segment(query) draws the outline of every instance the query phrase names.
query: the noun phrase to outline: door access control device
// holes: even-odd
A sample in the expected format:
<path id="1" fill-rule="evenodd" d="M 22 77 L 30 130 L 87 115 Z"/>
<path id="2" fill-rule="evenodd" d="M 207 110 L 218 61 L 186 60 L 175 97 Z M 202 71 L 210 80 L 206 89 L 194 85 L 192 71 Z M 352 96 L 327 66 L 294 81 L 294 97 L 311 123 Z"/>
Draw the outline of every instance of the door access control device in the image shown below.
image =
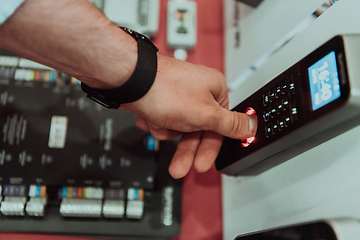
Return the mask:
<path id="1" fill-rule="evenodd" d="M 360 104 L 360 80 L 360 35 L 346 35 L 344 36 L 336 36 L 276 77 L 235 107 L 232 111 L 245 112 L 256 112 L 258 119 L 258 128 L 255 138 L 251 141 L 245 141 L 225 138 L 216 163 L 217 170 L 229 175 L 256 175 L 289 159 L 359 124 Z"/>
<path id="2" fill-rule="evenodd" d="M 353 219 L 328 219 L 326 220 L 320 220 L 312 222 L 302 223 L 294 225 L 275 228 L 273 229 L 264 230 L 257 232 L 240 235 L 235 238 L 235 240 L 282 240 L 286 239 L 307 240 L 316 240 L 320 239 L 325 240 L 353 240 L 358 239 L 360 232 L 360 223 Z"/>
<path id="3" fill-rule="evenodd" d="M 170 141 L 158 142 L 149 134 L 137 128 L 135 124 L 136 115 L 126 111 L 113 111 L 105 108 L 87 98 L 83 93 L 78 80 L 56 70 L 4 51 L 0 50 L 0 227 L 0 231 L 86 236 L 104 238 L 139 239 L 167 239 L 179 235 L 181 224 L 181 180 L 175 180 L 168 174 L 168 167 L 176 148 L 176 142 Z"/>

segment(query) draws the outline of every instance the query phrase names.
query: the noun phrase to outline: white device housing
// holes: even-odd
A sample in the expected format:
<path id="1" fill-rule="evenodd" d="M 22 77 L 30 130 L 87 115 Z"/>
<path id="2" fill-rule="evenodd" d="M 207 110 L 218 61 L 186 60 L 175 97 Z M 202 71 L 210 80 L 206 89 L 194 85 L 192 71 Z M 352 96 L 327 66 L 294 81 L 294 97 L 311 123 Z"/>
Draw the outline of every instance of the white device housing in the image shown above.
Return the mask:
<path id="1" fill-rule="evenodd" d="M 284 163 L 260 175 L 252 177 L 234 177 L 222 176 L 223 216 L 224 239 L 234 239 L 237 235 L 277 227 L 320 219 L 349 218 L 360 219 L 360 209 L 358 205 L 360 201 L 360 180 L 359 176 L 360 162 L 360 126 L 344 133 L 299 155 Z M 245 99 L 262 86 L 314 50 L 322 44 L 336 35 L 360 33 L 360 0 L 340 0 L 301 33 L 269 58 L 267 62 L 243 83 L 241 87 L 230 93 L 230 108 L 234 107 Z M 347 56 L 347 62 L 356 68 L 349 69 L 352 80 L 360 82 L 360 63 L 353 60 L 360 57 L 354 53 Z M 352 44 L 350 39 L 350 44 L 345 44 L 348 49 L 354 47 L 354 51 L 359 52 L 360 45 Z M 360 93 L 355 92 L 351 94 L 359 95 Z M 272 26 L 273 30 L 278 26 Z M 300 6 L 298 11 L 302 11 Z"/>
<path id="2" fill-rule="evenodd" d="M 337 240 L 355 240 L 359 238 L 360 234 L 360 223 L 358 220 L 352 219 L 328 219 L 330 220 L 326 220 L 326 221 L 332 228 L 336 234 Z"/>
<path id="3" fill-rule="evenodd" d="M 197 20 L 196 22 L 197 6 L 195 1 L 189 1 L 173 0 L 168 2 L 167 25 L 167 44 L 169 48 L 178 49 L 191 49 L 195 47 L 197 40 Z M 180 13 L 183 11 L 185 13 Z"/>
<path id="4" fill-rule="evenodd" d="M 228 82 L 228 86 L 231 90 L 235 89 L 268 60 L 269 56 L 306 27 L 315 19 L 312 15 L 326 0 L 306 0 L 300 1 L 278 0 L 265 0 L 256 8 L 252 8 L 245 4 L 234 0 L 224 0 L 224 34 L 225 74 Z"/>
<path id="5" fill-rule="evenodd" d="M 301 65 L 308 67 L 308 57 L 301 60 L 292 67 L 286 70 L 269 83 L 270 87 L 267 85 L 259 90 L 260 94 L 256 93 L 251 96 L 233 110 L 241 111 L 247 107 L 253 107 L 257 111 L 258 119 L 258 130 L 254 140 L 258 145 L 253 145 L 254 149 L 247 155 L 243 155 L 245 149 L 241 149 L 240 141 L 226 138 L 217 160 L 217 167 L 223 173 L 231 175 L 256 175 L 287 160 L 296 155 L 307 150 L 360 124 L 360 72 L 358 66 L 360 63 L 360 34 L 350 34 L 348 35 L 341 35 L 335 39 L 342 39 L 343 43 L 340 41 L 335 44 L 333 40 L 327 43 L 323 43 L 318 47 L 323 47 L 323 53 L 319 55 L 319 50 L 316 50 L 312 53 L 311 58 L 318 61 L 324 57 L 324 53 L 328 54 L 331 51 L 335 51 L 343 45 L 344 49 L 344 53 L 336 53 L 340 57 L 336 57 L 339 65 L 337 73 L 340 78 L 343 98 L 339 107 L 329 106 L 320 115 L 320 110 L 309 110 L 312 104 L 309 96 L 310 88 L 307 89 L 306 84 L 309 80 L 306 74 L 307 70 L 299 70 Z M 273 138 L 275 132 L 268 135 L 264 133 L 267 124 L 271 128 L 270 124 L 265 121 L 263 110 L 269 107 L 270 103 L 265 107 L 263 107 L 263 98 L 271 86 L 274 90 L 278 83 L 288 76 L 294 74 L 300 77 L 295 77 L 294 83 L 300 97 L 291 99 L 286 97 L 287 101 L 291 102 L 302 107 L 295 108 L 297 118 L 301 123 L 296 126 L 296 120 L 293 127 L 291 123 L 280 132 L 286 134 L 277 139 Z M 284 116 L 281 110 L 279 114 L 275 114 L 274 120 L 269 119 L 272 124 L 279 122 L 279 116 Z M 228 156 L 234 161 L 230 165 L 224 166 Z M 238 145 L 239 149 L 232 147 L 234 142 Z M 350 86 L 348 91 L 346 85 L 347 80 Z M 274 99 L 273 103 L 279 100 Z M 238 158 L 232 157 L 235 154 Z"/>
<path id="6" fill-rule="evenodd" d="M 127 27 L 150 37 L 154 36 L 157 34 L 159 27 L 159 22 L 160 0 L 105 0 L 104 2 L 103 11 L 106 16 L 115 23 L 120 26 Z"/>

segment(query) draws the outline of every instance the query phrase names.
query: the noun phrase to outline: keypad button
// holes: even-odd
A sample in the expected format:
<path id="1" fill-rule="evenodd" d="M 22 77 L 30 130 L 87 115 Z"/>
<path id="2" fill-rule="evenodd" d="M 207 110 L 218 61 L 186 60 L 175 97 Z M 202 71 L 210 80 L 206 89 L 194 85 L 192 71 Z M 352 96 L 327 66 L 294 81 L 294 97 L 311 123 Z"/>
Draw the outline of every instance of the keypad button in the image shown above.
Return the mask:
<path id="1" fill-rule="evenodd" d="M 270 136 L 272 133 L 271 125 L 269 124 L 265 126 L 265 133 L 266 137 L 270 137 Z"/>
<path id="2" fill-rule="evenodd" d="M 279 131 L 279 127 L 277 122 L 273 122 L 275 123 L 272 123 L 271 127 L 272 129 L 272 133 L 275 134 Z"/>
<path id="3" fill-rule="evenodd" d="M 294 101 L 290 103 L 290 114 L 291 122 L 295 123 L 293 122 L 297 121 L 298 117 L 298 108 L 296 106 L 296 102 Z"/>
<path id="4" fill-rule="evenodd" d="M 295 95 L 295 85 L 293 76 L 290 76 L 289 79 L 289 96 L 291 96 Z"/>
<path id="5" fill-rule="evenodd" d="M 266 110 L 265 112 L 264 110 L 263 117 L 264 121 L 267 122 L 269 121 L 270 117 L 270 112 Z"/>
<path id="6" fill-rule="evenodd" d="M 263 105 L 266 106 L 269 104 L 269 96 L 270 95 L 266 94 L 264 95 L 263 96 Z"/>
<path id="7" fill-rule="evenodd" d="M 272 106 L 270 112 L 270 118 L 274 118 L 276 116 L 277 110 L 276 106 Z"/>
<path id="8" fill-rule="evenodd" d="M 270 118 L 265 114 L 267 114 L 266 112 L 263 116 L 264 121 L 267 122 L 268 122 Z"/>
<path id="9" fill-rule="evenodd" d="M 277 107 L 277 114 L 282 114 L 283 110 L 283 105 L 281 100 L 278 100 L 276 105 Z"/>
<path id="10" fill-rule="evenodd" d="M 282 107 L 283 105 L 282 109 L 284 112 L 288 110 L 289 104 L 289 102 L 287 98 L 284 98 L 282 101 Z"/>
<path id="11" fill-rule="evenodd" d="M 291 124 L 291 119 L 289 115 L 287 116 L 285 116 L 284 126 L 287 127 Z"/>
<path id="12" fill-rule="evenodd" d="M 269 102 L 273 102 L 275 98 L 275 90 L 273 87 L 269 92 Z"/>
<path id="13" fill-rule="evenodd" d="M 284 129 L 286 127 L 285 122 L 285 117 L 281 117 L 278 123 L 279 129 L 280 130 Z"/>
<path id="14" fill-rule="evenodd" d="M 276 84 L 275 93 L 275 98 L 279 98 L 281 94 L 281 86 L 279 83 L 277 86 Z"/>
<path id="15" fill-rule="evenodd" d="M 281 94 L 283 95 L 287 94 L 288 90 L 288 82 L 286 78 L 282 83 L 281 86 Z"/>

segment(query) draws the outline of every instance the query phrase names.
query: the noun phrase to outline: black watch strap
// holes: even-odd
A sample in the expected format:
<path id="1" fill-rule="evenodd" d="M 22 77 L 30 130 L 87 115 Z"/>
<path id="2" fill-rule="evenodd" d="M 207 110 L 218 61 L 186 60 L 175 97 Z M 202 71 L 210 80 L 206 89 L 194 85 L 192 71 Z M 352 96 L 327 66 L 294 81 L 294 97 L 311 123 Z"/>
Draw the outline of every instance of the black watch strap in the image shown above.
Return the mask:
<path id="1" fill-rule="evenodd" d="M 127 28 L 121 28 L 126 32 L 130 34 L 137 41 L 138 53 L 138 60 L 134 71 L 130 78 L 121 86 L 113 89 L 105 90 L 91 88 L 85 84 L 81 83 L 82 88 L 89 98 L 108 108 L 119 108 L 121 104 L 132 102 L 137 100 L 144 96 L 150 89 L 155 79 L 157 71 L 157 54 L 158 48 L 146 37 L 138 33 Z"/>

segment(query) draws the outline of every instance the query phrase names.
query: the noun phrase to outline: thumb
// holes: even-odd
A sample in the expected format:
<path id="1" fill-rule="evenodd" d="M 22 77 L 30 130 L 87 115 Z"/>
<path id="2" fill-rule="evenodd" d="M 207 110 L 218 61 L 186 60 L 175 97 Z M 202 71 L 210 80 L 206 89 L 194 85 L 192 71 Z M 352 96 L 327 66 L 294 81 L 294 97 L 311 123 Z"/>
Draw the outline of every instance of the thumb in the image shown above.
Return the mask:
<path id="1" fill-rule="evenodd" d="M 249 115 L 244 113 L 240 113 L 235 111 L 230 111 L 224 108 L 219 107 L 217 111 L 216 117 L 212 123 L 213 127 L 209 130 L 216 132 L 220 134 L 234 139 L 238 139 L 252 137 L 256 135 L 257 127 L 257 115 Z"/>

